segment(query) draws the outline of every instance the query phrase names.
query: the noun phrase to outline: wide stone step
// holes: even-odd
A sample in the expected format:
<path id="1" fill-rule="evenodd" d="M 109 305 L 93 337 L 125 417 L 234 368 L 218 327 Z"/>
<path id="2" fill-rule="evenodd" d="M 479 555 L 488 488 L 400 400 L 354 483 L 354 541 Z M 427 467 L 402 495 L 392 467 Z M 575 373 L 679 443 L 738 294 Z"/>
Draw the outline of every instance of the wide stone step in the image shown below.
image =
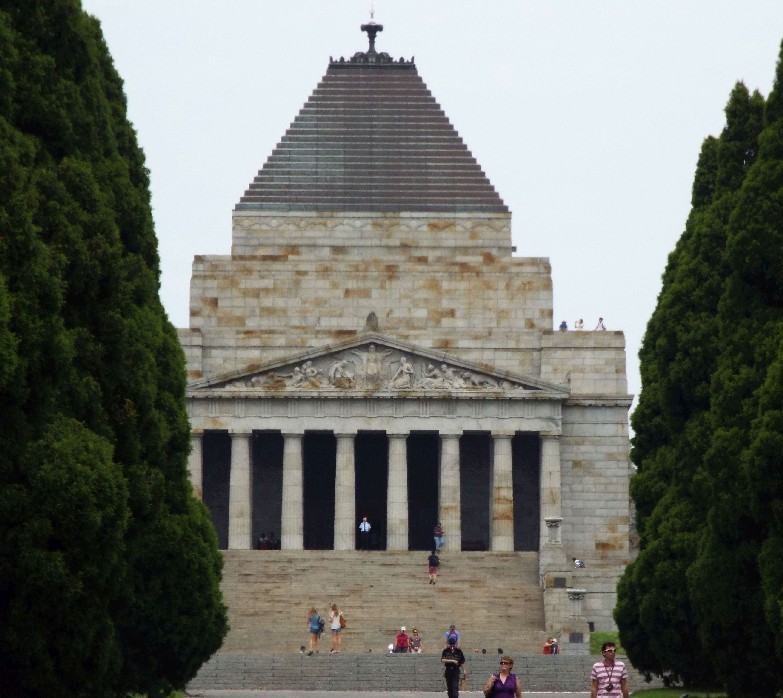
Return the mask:
<path id="1" fill-rule="evenodd" d="M 368 686 L 377 691 L 414 691 L 443 692 L 445 688 L 439 654 L 407 655 L 394 655 L 378 653 L 352 654 L 321 654 L 310 656 L 303 654 L 276 655 L 220 652 L 207 662 L 187 688 L 193 691 L 204 690 L 289 690 L 354 691 L 367 690 Z M 590 666 L 600 658 L 593 656 L 557 655 L 553 656 L 527 655 L 504 648 L 515 660 L 514 671 L 522 682 L 523 691 L 590 691 Z M 468 680 L 466 691 L 480 691 L 488 675 L 498 670 L 498 655 L 497 651 L 485 655 L 466 652 Z M 642 676 L 629 669 L 629 686 L 632 690 L 661 684 L 646 684 Z"/>
<path id="2" fill-rule="evenodd" d="M 536 553 L 499 553 L 445 552 L 437 585 L 428 584 L 425 552 L 303 551 L 226 551 L 222 590 L 229 609 L 230 630 L 222 651 L 284 653 L 296 652 L 308 642 L 307 611 L 313 605 L 325 619 L 332 603 L 338 603 L 349 623 L 342 635 L 345 650 L 356 652 L 384 652 L 401 625 L 418 628 L 428 650 L 440 652 L 444 630 L 453 622 L 462 632 L 466 648 L 491 650 L 509 643 L 528 653 L 538 652 L 545 639 L 543 597 L 538 581 Z M 320 643 L 328 651 L 332 641 L 328 629 Z"/>

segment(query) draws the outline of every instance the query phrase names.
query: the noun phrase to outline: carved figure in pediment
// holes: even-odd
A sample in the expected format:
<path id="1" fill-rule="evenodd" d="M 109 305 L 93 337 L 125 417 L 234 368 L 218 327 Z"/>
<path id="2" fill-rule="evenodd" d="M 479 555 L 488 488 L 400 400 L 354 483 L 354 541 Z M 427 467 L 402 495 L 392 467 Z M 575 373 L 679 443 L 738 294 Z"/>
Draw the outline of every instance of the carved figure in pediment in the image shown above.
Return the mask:
<path id="1" fill-rule="evenodd" d="M 312 361 L 308 360 L 302 365 L 301 372 L 304 376 L 303 385 L 312 388 L 321 388 L 321 383 L 320 370 L 318 367 L 314 366 Z"/>
<path id="2" fill-rule="evenodd" d="M 305 379 L 305 376 L 300 367 L 294 367 L 292 374 L 287 377 L 285 381 L 286 387 L 301 387 L 301 386 Z"/>
<path id="3" fill-rule="evenodd" d="M 470 388 L 480 388 L 494 390 L 498 388 L 497 382 L 488 376 L 476 374 L 466 371 L 461 376 L 466 386 Z"/>
<path id="4" fill-rule="evenodd" d="M 349 367 L 349 362 L 345 359 L 339 359 L 332 362 L 328 372 L 329 382 L 332 386 L 342 389 L 350 389 L 354 387 L 355 383 L 353 374 Z"/>
<path id="5" fill-rule="evenodd" d="M 431 364 L 428 364 L 423 373 L 423 378 L 421 384 L 424 389 L 432 388 L 445 388 L 445 382 L 442 372 Z"/>
<path id="6" fill-rule="evenodd" d="M 390 387 L 398 389 L 406 389 L 412 387 L 413 377 L 414 371 L 413 366 L 404 355 L 400 355 L 400 364 L 393 376 L 390 382 Z"/>
<path id="7" fill-rule="evenodd" d="M 445 364 L 442 364 L 440 369 L 442 373 L 444 382 L 446 388 L 460 389 L 466 387 L 465 381 L 456 373 L 455 369 Z"/>
<path id="8" fill-rule="evenodd" d="M 369 387 L 375 387 L 379 386 L 381 380 L 383 361 L 385 357 L 392 353 L 389 351 L 378 352 L 372 342 L 368 347 L 368 351 L 360 351 L 352 350 L 352 353 L 359 357 L 361 364 L 361 373 L 365 383 Z"/>

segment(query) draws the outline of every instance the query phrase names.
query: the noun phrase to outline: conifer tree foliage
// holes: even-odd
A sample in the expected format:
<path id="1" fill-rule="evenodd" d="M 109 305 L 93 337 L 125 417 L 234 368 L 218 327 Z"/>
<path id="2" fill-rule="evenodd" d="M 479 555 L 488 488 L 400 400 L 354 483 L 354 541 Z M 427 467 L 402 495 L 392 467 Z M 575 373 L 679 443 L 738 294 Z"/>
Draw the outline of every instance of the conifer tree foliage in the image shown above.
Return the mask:
<path id="1" fill-rule="evenodd" d="M 697 686 L 718 680 L 732 696 L 772 696 L 783 687 L 781 626 L 783 522 L 783 393 L 781 347 L 783 333 L 783 114 L 776 115 L 783 95 L 782 54 L 774 90 L 767 101 L 737 84 L 726 108 L 727 125 L 718 139 L 706 139 L 694 179 L 693 206 L 685 231 L 669 259 L 656 309 L 649 323 L 641 352 L 642 388 L 639 405 L 632 418 L 635 433 L 632 456 L 639 470 L 632 482 L 641 552 L 621 579 L 615 616 L 631 660 L 642 670 Z"/>
<path id="2" fill-rule="evenodd" d="M 723 349 L 711 387 L 712 419 L 716 427 L 704 463 L 711 506 L 699 552 L 688 574 L 690 592 L 696 609 L 703 644 L 714 658 L 717 673 L 733 695 L 775 695 L 783 685 L 783 655 L 780 651 L 781 625 L 775 622 L 774 603 L 781 599 L 780 562 L 769 558 L 780 538 L 774 524 L 783 506 L 783 452 L 773 452 L 770 447 L 781 437 L 776 408 L 782 387 L 778 365 L 783 331 L 783 116 L 776 108 L 783 86 L 783 47 L 774 86 L 765 115 L 765 127 L 760 137 L 757 160 L 747 175 L 729 223 L 726 250 L 729 274 L 719 307 L 717 327 Z M 765 657 L 755 663 L 751 694 L 748 690 L 746 653 Z M 742 636 L 744 652 L 737 656 L 730 648 Z M 752 628 L 746 637 L 737 633 L 739 629 Z"/>
<path id="3" fill-rule="evenodd" d="M 221 644 L 228 625 L 219 589 L 221 560 L 206 509 L 192 497 L 186 467 L 189 443 L 183 354 L 158 298 L 159 264 L 150 206 L 148 174 L 127 115 L 122 83 L 113 66 L 97 22 L 82 11 L 79 0 L 0 0 L 0 402 L 4 410 L 0 425 L 0 696 L 114 696 L 131 690 L 160 696 L 185 683 Z"/>

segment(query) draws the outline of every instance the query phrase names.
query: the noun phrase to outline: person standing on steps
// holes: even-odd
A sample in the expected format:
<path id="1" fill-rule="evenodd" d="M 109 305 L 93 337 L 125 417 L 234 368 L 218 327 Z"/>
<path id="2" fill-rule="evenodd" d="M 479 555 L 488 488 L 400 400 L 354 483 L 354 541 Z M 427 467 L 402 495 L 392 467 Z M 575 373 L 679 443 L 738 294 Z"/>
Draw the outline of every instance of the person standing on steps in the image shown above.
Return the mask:
<path id="1" fill-rule="evenodd" d="M 624 662 L 616 659 L 616 645 L 612 642 L 604 642 L 601 651 L 603 659 L 593 665 L 591 673 L 591 698 L 625 698 L 629 698 L 629 692 L 627 684 L 627 672 Z"/>
<path id="2" fill-rule="evenodd" d="M 445 668 L 444 673 L 447 689 L 448 698 L 459 698 L 459 689 L 461 671 L 467 680 L 467 669 L 465 665 L 465 658 L 462 650 L 457 647 L 457 641 L 455 637 L 450 637 L 446 647 L 442 652 L 441 661 Z"/>
<path id="3" fill-rule="evenodd" d="M 328 617 L 329 619 L 332 642 L 330 653 L 339 653 L 341 649 L 341 632 L 345 623 L 342 612 L 339 609 L 337 605 L 333 603 Z"/>
<path id="4" fill-rule="evenodd" d="M 456 628 L 454 624 L 451 624 L 449 628 L 444 635 L 446 642 L 447 647 L 449 642 L 452 638 L 455 640 L 455 644 L 457 648 L 461 648 L 461 634 Z"/>
<path id="5" fill-rule="evenodd" d="M 445 538 L 443 528 L 441 522 L 437 522 L 434 528 L 433 534 L 435 547 L 435 551 L 440 552 L 443 547 Z"/>
<path id="6" fill-rule="evenodd" d="M 370 544 L 370 537 L 371 525 L 368 521 L 367 517 L 365 515 L 359 525 L 359 547 L 363 550 L 369 550 Z"/>
<path id="7" fill-rule="evenodd" d="M 434 549 L 428 557 L 428 562 L 429 584 L 436 584 L 440 561 L 438 555 Z"/>
<path id="8" fill-rule="evenodd" d="M 318 653 L 319 645 L 319 639 L 322 628 L 322 621 L 320 616 L 315 608 L 311 606 L 308 616 L 307 621 L 309 629 L 309 648 L 308 655 L 312 655 L 314 652 Z"/>

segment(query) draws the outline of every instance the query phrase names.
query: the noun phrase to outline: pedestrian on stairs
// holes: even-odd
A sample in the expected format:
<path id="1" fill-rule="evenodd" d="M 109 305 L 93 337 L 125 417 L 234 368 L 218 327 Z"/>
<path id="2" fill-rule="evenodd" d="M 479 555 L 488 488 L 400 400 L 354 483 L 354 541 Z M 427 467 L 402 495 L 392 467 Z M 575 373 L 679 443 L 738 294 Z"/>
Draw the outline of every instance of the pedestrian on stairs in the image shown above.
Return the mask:
<path id="1" fill-rule="evenodd" d="M 339 653 L 341 648 L 341 631 L 345 623 L 343 615 L 336 604 L 333 603 L 329 614 L 329 618 L 332 641 L 332 645 L 330 653 Z"/>
<path id="2" fill-rule="evenodd" d="M 428 558 L 429 584 L 434 584 L 436 583 L 440 560 L 435 550 L 433 550 Z"/>
<path id="3" fill-rule="evenodd" d="M 434 528 L 433 535 L 434 539 L 435 549 L 438 553 L 443 548 L 444 542 L 444 531 L 440 521 L 438 521 Z"/>
<path id="4" fill-rule="evenodd" d="M 454 624 L 451 624 L 449 628 L 444 635 L 446 642 L 447 647 L 449 643 L 452 639 L 454 639 L 456 647 L 459 648 L 461 647 L 461 634 L 456 628 Z"/>
<path id="5" fill-rule="evenodd" d="M 444 675 L 446 682 L 448 698 L 459 698 L 459 687 L 461 672 L 467 680 L 467 669 L 465 666 L 465 657 L 461 649 L 458 648 L 456 638 L 450 636 L 447 646 L 442 652 L 441 661 L 445 668 Z"/>
<path id="6" fill-rule="evenodd" d="M 310 656 L 314 652 L 318 653 L 320 632 L 322 631 L 322 621 L 320 616 L 315 608 L 311 607 L 310 612 L 309 610 L 307 621 L 309 629 L 309 648 L 308 655 Z"/>

